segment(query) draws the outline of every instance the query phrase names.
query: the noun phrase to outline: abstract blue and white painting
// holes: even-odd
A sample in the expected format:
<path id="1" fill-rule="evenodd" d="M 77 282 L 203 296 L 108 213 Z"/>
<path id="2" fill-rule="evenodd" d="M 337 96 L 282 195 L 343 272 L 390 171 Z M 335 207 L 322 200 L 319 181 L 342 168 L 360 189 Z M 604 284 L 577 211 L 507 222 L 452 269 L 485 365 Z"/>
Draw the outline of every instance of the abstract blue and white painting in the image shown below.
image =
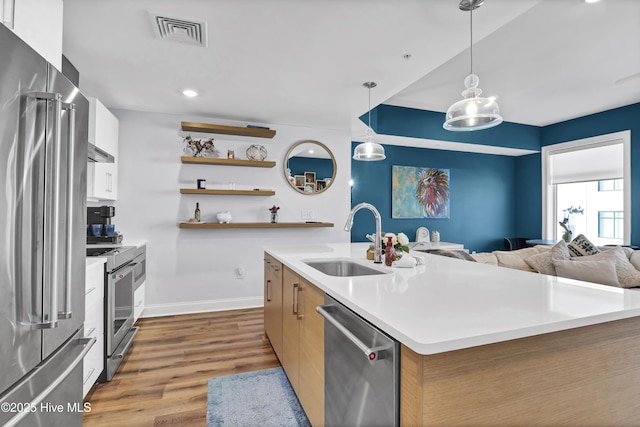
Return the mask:
<path id="1" fill-rule="evenodd" d="M 450 204 L 449 189 L 450 170 L 426 167 L 394 166 L 392 174 L 392 218 L 449 218 L 449 208 Z"/>

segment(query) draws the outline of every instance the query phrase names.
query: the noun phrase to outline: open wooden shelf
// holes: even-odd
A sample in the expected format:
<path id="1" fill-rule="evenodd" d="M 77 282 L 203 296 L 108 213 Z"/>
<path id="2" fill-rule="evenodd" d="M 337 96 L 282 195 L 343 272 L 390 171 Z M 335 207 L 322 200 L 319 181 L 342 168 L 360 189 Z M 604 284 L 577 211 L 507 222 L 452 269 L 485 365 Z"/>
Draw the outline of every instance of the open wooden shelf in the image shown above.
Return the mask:
<path id="1" fill-rule="evenodd" d="M 216 189 L 199 189 L 181 188 L 180 191 L 181 194 L 187 194 L 210 195 L 231 195 L 254 196 L 271 196 L 275 195 L 275 191 L 271 190 L 238 190 Z"/>
<path id="2" fill-rule="evenodd" d="M 181 126 L 183 131 L 199 132 L 220 134 L 244 136 L 264 138 L 273 138 L 277 132 L 271 129 L 257 128 L 243 127 L 229 126 L 191 122 L 181 122 Z"/>
<path id="3" fill-rule="evenodd" d="M 234 166 L 255 167 L 272 168 L 276 165 L 276 161 L 263 161 L 245 160 L 237 159 L 215 158 L 198 157 L 186 156 L 181 156 L 181 162 L 187 164 L 206 164 L 217 165 Z"/>
<path id="4" fill-rule="evenodd" d="M 312 222 L 308 223 L 304 222 L 281 222 L 277 223 L 255 222 L 253 223 L 180 223 L 178 227 L 185 229 L 213 229 L 236 228 L 306 228 L 329 227 L 333 227 L 334 223 Z"/>

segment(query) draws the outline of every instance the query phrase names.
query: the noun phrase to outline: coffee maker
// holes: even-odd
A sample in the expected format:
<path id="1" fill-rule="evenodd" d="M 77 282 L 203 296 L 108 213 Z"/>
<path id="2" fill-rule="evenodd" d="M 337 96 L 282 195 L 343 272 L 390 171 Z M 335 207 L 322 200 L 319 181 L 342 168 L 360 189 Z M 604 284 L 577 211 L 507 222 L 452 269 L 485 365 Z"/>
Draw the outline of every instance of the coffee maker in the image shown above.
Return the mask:
<path id="1" fill-rule="evenodd" d="M 115 215 L 115 206 L 106 206 L 94 207 L 87 207 L 87 244 L 118 244 L 122 242 L 123 236 L 119 232 L 115 232 L 111 235 L 107 232 L 108 226 L 112 226 L 112 219 Z M 101 225 L 100 228 L 99 235 L 94 235 L 93 225 Z"/>

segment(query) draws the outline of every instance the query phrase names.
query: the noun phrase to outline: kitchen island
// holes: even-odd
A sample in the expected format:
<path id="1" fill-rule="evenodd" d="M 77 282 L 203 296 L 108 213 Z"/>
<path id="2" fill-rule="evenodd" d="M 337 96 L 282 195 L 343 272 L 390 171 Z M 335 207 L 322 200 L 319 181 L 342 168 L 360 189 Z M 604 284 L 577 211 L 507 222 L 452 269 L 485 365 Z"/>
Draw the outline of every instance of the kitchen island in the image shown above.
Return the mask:
<path id="1" fill-rule="evenodd" d="M 426 262 L 414 268 L 403 269 L 374 266 L 388 274 L 353 277 L 334 277 L 322 273 L 304 262 L 313 259 L 348 258 L 371 267 L 375 265 L 366 259 L 367 244 L 268 246 L 265 252 L 303 279 L 329 295 L 401 343 L 400 422 L 406 425 L 640 425 L 640 406 L 635 395 L 640 386 L 640 292 L 543 275 L 415 252 Z"/>

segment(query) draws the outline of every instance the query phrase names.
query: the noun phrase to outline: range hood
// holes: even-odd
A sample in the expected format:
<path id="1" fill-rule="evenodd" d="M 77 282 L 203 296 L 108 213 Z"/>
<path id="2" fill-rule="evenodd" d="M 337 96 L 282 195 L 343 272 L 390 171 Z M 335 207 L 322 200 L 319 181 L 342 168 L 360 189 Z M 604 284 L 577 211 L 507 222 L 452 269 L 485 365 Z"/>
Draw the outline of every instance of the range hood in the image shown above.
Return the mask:
<path id="1" fill-rule="evenodd" d="M 101 149 L 93 144 L 89 143 L 88 146 L 88 161 L 92 162 L 109 163 L 114 163 L 116 159 L 112 155 Z"/>

